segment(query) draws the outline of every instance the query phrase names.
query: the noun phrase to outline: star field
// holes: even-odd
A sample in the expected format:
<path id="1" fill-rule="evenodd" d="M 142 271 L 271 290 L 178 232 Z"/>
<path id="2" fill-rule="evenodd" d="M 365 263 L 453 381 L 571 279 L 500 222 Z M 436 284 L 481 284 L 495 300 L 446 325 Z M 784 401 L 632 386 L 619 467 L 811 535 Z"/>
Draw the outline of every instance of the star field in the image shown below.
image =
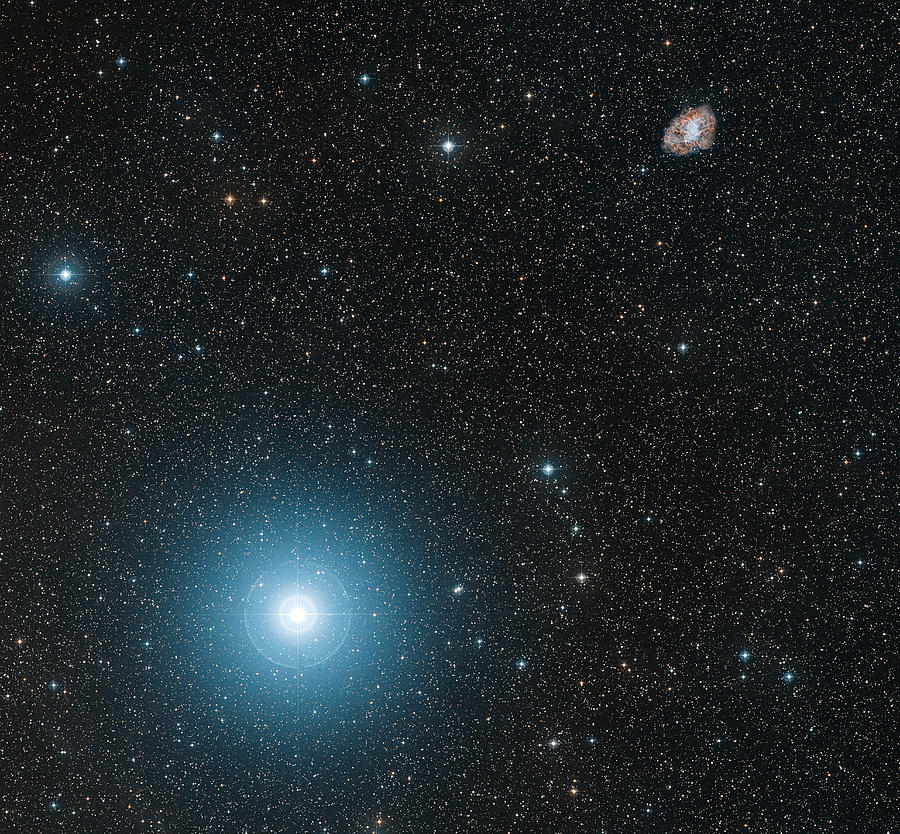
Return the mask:
<path id="1" fill-rule="evenodd" d="M 551 6 L 296 4 L 15 3 L 0 11 L 8 39 L 0 138 L 4 280 L 0 282 L 0 558 L 2 611 L 0 830 L 31 832 L 585 832 L 888 832 L 897 830 L 896 669 L 898 350 L 892 22 L 886 7 L 614 4 Z M 712 136 L 682 125 L 676 153 L 662 149 L 667 127 L 699 107 Z"/>

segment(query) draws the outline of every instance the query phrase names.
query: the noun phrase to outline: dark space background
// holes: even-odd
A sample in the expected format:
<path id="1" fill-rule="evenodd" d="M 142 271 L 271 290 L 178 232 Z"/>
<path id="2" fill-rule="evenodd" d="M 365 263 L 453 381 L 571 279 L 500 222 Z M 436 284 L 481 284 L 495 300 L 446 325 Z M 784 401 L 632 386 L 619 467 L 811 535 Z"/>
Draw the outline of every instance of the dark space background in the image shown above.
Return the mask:
<path id="1" fill-rule="evenodd" d="M 887 4 L 498 4 L 72 3 L 12 0 L 3 6 L 0 105 L 0 626 L 0 830 L 30 832 L 884 832 L 897 830 L 896 668 L 898 313 L 896 237 L 896 16 Z M 295 551 L 328 561 L 359 606 L 347 643 L 330 661 L 301 673 L 273 666 L 248 643 L 239 614 L 254 577 Z M 713 148 L 681 159 L 660 151 L 664 127 L 684 108 L 709 103 L 719 119 Z"/>

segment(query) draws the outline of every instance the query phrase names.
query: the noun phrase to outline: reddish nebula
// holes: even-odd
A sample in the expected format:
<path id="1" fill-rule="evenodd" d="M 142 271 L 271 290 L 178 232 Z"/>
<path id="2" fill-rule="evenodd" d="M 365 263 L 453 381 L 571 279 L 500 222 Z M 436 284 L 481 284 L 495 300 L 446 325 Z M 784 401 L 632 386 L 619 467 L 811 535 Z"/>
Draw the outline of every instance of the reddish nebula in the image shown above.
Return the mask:
<path id="1" fill-rule="evenodd" d="M 668 153 L 678 156 L 685 156 L 711 147 L 715 139 L 716 119 L 715 115 L 710 107 L 705 104 L 700 106 L 685 110 L 672 120 L 663 136 L 662 149 Z"/>

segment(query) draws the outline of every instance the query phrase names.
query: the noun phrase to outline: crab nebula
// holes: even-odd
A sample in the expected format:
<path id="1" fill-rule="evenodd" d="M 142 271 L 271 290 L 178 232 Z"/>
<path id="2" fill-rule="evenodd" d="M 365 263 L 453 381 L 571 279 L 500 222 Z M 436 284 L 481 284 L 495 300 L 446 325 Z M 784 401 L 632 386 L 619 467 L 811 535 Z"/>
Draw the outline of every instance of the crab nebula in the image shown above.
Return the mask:
<path id="1" fill-rule="evenodd" d="M 663 137 L 662 147 L 665 152 L 678 156 L 685 156 L 711 147 L 715 139 L 716 119 L 715 115 L 710 107 L 706 104 L 684 110 L 671 121 Z"/>

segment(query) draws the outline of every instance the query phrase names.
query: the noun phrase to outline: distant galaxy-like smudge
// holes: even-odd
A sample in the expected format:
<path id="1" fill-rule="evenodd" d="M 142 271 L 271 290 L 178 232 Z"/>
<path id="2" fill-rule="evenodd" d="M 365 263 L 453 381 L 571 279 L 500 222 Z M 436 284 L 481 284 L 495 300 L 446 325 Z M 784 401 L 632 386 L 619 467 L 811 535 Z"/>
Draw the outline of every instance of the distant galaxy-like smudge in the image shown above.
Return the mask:
<path id="1" fill-rule="evenodd" d="M 672 120 L 663 136 L 662 147 L 665 152 L 677 156 L 685 156 L 711 147 L 715 139 L 716 119 L 715 114 L 709 106 L 705 104 L 700 106 L 685 110 Z"/>

